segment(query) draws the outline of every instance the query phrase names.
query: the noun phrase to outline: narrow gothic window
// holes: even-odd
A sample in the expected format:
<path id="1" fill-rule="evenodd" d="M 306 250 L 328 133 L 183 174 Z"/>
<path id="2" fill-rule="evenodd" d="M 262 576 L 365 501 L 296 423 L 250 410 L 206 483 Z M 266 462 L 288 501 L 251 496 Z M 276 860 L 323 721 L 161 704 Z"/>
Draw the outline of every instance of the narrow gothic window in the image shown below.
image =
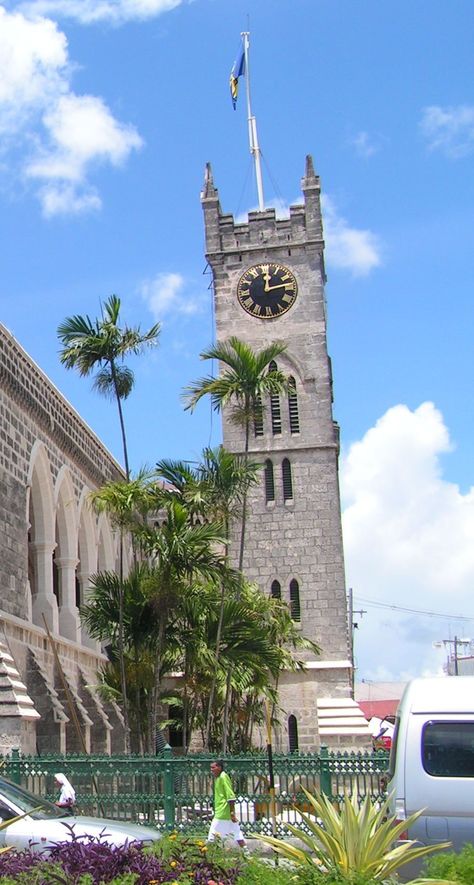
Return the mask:
<path id="1" fill-rule="evenodd" d="M 56 598 L 58 605 L 60 604 L 60 595 L 59 576 L 59 572 L 58 567 L 56 561 L 55 551 L 53 551 L 52 558 L 53 585 L 53 592 Z"/>
<path id="2" fill-rule="evenodd" d="M 263 428 L 263 410 L 262 401 L 260 395 L 256 398 L 256 407 L 254 417 L 254 432 L 256 437 L 263 436 L 264 429 Z"/>
<path id="3" fill-rule="evenodd" d="M 272 428 L 273 435 L 280 435 L 282 430 L 280 399 L 278 394 L 270 394 L 270 405 Z M 277 370 L 277 364 L 272 360 L 269 365 L 269 373 Z"/>
<path id="4" fill-rule="evenodd" d="M 291 465 L 289 460 L 285 458 L 282 463 L 282 473 L 283 493 L 284 501 L 287 501 L 293 499 L 293 489 L 291 469 Z"/>
<path id="5" fill-rule="evenodd" d="M 293 621 L 301 621 L 300 600 L 299 587 L 298 582 L 293 578 L 290 583 L 290 611 L 291 617 Z"/>
<path id="6" fill-rule="evenodd" d="M 272 598 L 281 600 L 281 587 L 280 583 L 276 580 L 275 579 L 272 583 L 271 588 L 271 596 Z"/>
<path id="7" fill-rule="evenodd" d="M 299 746 L 298 743 L 298 729 L 296 717 L 294 715 L 290 715 L 288 719 L 288 730 L 289 752 L 292 753 L 298 751 Z"/>
<path id="8" fill-rule="evenodd" d="M 268 458 L 265 463 L 264 480 L 265 478 L 265 494 L 267 503 L 271 502 L 275 500 L 274 477 L 273 462 Z"/>
<path id="9" fill-rule="evenodd" d="M 296 383 L 294 378 L 290 377 L 288 380 L 288 401 L 289 413 L 290 431 L 293 435 L 300 432 L 299 422 L 298 403 L 296 389 Z"/>

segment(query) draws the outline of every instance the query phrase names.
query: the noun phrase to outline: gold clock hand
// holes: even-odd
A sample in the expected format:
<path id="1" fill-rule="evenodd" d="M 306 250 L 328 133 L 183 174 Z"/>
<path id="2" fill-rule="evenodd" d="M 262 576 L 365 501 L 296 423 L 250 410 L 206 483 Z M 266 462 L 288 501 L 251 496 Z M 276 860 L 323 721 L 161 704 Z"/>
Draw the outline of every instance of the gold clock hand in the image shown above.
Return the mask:
<path id="1" fill-rule="evenodd" d="M 278 288 L 286 287 L 287 285 L 287 283 L 282 283 L 272 286 L 268 286 L 268 283 L 265 287 L 264 291 L 268 292 L 274 290 Z"/>

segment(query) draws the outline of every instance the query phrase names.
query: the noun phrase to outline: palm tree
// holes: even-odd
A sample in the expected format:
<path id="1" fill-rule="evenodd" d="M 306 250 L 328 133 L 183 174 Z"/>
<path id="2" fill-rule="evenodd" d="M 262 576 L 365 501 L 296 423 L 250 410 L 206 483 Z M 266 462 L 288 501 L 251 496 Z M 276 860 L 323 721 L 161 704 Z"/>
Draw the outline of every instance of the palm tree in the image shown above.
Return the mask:
<path id="1" fill-rule="evenodd" d="M 146 553 L 153 565 L 153 573 L 149 582 L 149 596 L 155 620 L 158 625 L 155 646 L 156 659 L 153 712 L 151 725 L 154 733 L 157 719 L 157 709 L 166 643 L 166 633 L 171 619 L 179 609 L 181 599 L 195 584 L 204 581 L 219 582 L 229 571 L 223 551 L 227 542 L 220 524 L 212 522 L 203 525 L 191 523 L 188 508 L 176 496 L 165 503 L 165 518 L 159 527 L 148 525 L 137 526 L 135 530 Z"/>
<path id="2" fill-rule="evenodd" d="M 148 564 L 141 563 L 133 568 L 127 578 L 121 580 L 115 572 L 99 572 L 91 577 L 87 603 L 80 606 L 80 617 L 90 636 L 101 642 L 107 642 L 108 664 L 101 671 L 102 686 L 106 685 L 123 704 L 123 678 L 125 674 L 126 696 L 126 724 L 128 729 L 129 718 L 134 720 L 134 730 L 140 747 L 143 751 L 143 735 L 146 730 L 143 726 L 146 721 L 146 707 L 151 695 L 153 671 L 153 636 L 150 603 L 144 591 L 149 574 Z"/>
<path id="3" fill-rule="evenodd" d="M 230 452 L 221 445 L 214 449 L 208 447 L 203 450 L 201 463 L 193 470 L 186 462 L 163 460 L 157 464 L 158 475 L 169 483 L 174 491 L 169 494 L 177 496 L 188 505 L 192 517 L 202 517 L 223 523 L 225 539 L 230 540 L 230 518 L 240 519 L 242 515 L 242 503 L 249 487 L 257 483 L 261 465 Z M 218 629 L 216 635 L 215 662 L 208 702 L 208 711 L 204 740 L 204 749 L 208 749 L 210 734 L 213 704 L 217 681 L 217 665 L 219 661 L 221 632 L 224 609 L 225 594 L 229 587 L 224 576 L 221 582 Z M 227 548 L 225 556 L 227 562 Z M 234 579 L 231 586 L 235 586 Z"/>
<path id="4" fill-rule="evenodd" d="M 65 319 L 58 327 L 57 334 L 63 345 L 60 355 L 61 362 L 68 368 L 77 368 L 81 376 L 88 376 L 97 370 L 93 386 L 99 393 L 116 399 L 118 410 L 122 438 L 125 468 L 127 479 L 130 475 L 128 452 L 121 401 L 126 399 L 132 391 L 134 383 L 134 373 L 122 362 L 128 354 L 139 355 L 147 346 L 155 346 L 158 342 L 160 323 L 155 323 L 148 332 L 142 334 L 139 327 L 120 327 L 119 320 L 121 301 L 116 295 L 111 295 L 104 305 L 102 318 L 93 321 L 87 316 L 76 315 Z"/>
<path id="5" fill-rule="evenodd" d="M 271 363 L 287 349 L 287 345 L 280 341 L 273 342 L 259 351 L 255 351 L 246 343 L 233 336 L 226 342 L 219 343 L 201 353 L 201 359 L 217 360 L 222 368 L 217 378 L 205 376 L 183 391 L 184 407 L 192 411 L 203 396 L 210 395 L 213 409 L 219 412 L 228 406 L 231 421 L 244 429 L 244 464 L 248 462 L 251 423 L 261 418 L 264 399 L 267 395 L 278 394 L 287 389 L 288 383 L 286 376 L 277 369 L 269 369 Z M 245 489 L 242 500 L 241 525 L 238 564 L 239 572 L 243 570 L 247 509 L 247 489 Z M 231 675 L 229 671 L 224 721 L 223 753 L 226 749 L 231 683 Z"/>
<path id="6" fill-rule="evenodd" d="M 193 410 L 202 397 L 209 395 L 214 410 L 220 411 L 229 405 L 231 421 L 244 428 L 244 462 L 248 462 L 250 431 L 251 423 L 262 415 L 263 399 L 266 395 L 280 393 L 287 388 L 287 378 L 282 372 L 276 369 L 269 371 L 269 364 L 286 351 L 287 345 L 283 342 L 275 342 L 259 351 L 254 351 L 248 344 L 233 336 L 226 342 L 218 343 L 200 354 L 202 360 L 217 360 L 221 366 L 220 377 L 207 376 L 200 379 L 183 391 L 183 398 L 186 409 Z M 245 490 L 242 502 L 241 529 L 238 568 L 242 572 L 244 551 L 247 491 Z"/>
<path id="7" fill-rule="evenodd" d="M 125 752 L 130 753 L 130 735 L 125 655 L 124 620 L 124 576 L 123 545 L 124 533 L 133 526 L 138 514 L 142 515 L 147 511 L 150 499 L 149 474 L 142 469 L 134 480 L 109 482 L 99 489 L 90 493 L 89 499 L 98 513 L 104 512 L 108 514 L 113 525 L 117 527 L 120 535 L 119 554 L 119 572 L 117 585 L 118 613 L 118 631 L 117 635 L 118 659 L 121 678 L 122 708 L 124 721 L 125 743 Z"/>

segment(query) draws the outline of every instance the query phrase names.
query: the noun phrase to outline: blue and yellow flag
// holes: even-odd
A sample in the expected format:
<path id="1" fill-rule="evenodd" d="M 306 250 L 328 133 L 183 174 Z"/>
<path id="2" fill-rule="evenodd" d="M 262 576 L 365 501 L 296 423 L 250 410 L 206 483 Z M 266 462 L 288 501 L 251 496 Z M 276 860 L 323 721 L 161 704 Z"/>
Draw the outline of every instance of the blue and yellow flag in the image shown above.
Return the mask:
<path id="1" fill-rule="evenodd" d="M 238 83 L 239 77 L 245 74 L 245 55 L 244 46 L 242 45 L 240 52 L 232 68 L 230 76 L 230 87 L 231 97 L 234 109 L 236 109 L 236 105 L 238 93 Z"/>

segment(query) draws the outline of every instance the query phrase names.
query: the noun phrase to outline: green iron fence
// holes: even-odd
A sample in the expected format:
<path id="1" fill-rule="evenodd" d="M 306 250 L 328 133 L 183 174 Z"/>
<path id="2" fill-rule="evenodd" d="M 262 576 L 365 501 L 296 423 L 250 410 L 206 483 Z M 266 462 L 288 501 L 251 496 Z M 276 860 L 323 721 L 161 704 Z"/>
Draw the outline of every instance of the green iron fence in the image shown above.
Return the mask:
<path id="1" fill-rule="evenodd" d="M 15 751 L 2 759 L 1 774 L 38 794 L 54 801 L 58 793 L 54 785 L 54 773 L 63 771 L 75 786 L 78 812 L 112 818 L 153 824 L 162 830 L 196 830 L 205 827 L 212 816 L 213 779 L 210 773 L 210 763 L 216 756 L 203 755 L 174 756 L 169 748 L 156 756 L 128 756 L 64 755 L 24 756 Z M 388 766 L 387 752 L 335 753 L 322 747 L 319 754 L 273 754 L 275 783 L 277 827 L 284 832 L 285 823 L 298 821 L 297 809 L 306 810 L 303 788 L 322 791 L 335 802 L 356 791 L 360 799 L 368 795 L 375 801 L 381 801 L 384 795 L 384 776 Z M 235 806 L 243 829 L 247 834 L 259 832 L 271 833 L 268 761 L 264 752 L 226 758 L 226 769 L 231 777 L 238 800 Z"/>

